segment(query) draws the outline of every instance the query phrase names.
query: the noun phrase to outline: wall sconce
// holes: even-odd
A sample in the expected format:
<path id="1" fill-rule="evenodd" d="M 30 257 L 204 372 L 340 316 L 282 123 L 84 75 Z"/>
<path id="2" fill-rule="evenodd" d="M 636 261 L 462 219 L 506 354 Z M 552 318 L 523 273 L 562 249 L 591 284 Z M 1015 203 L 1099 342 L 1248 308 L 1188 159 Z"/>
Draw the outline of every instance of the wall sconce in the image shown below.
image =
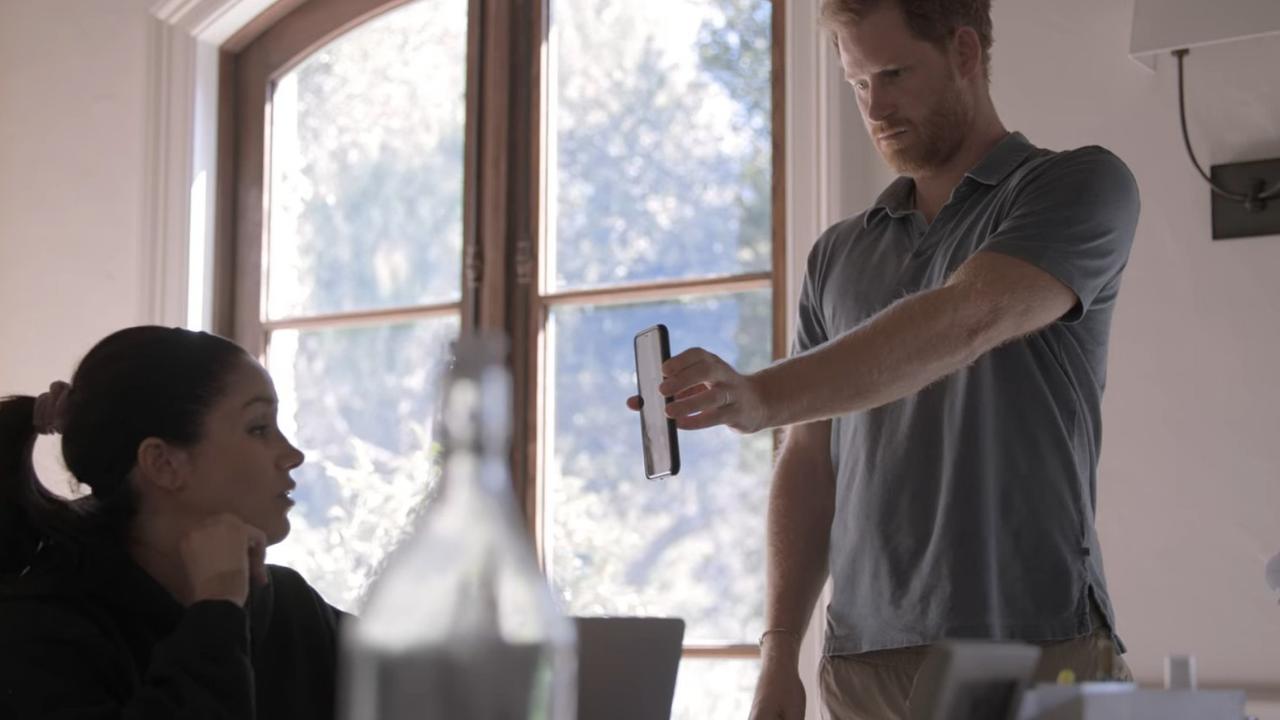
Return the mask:
<path id="1" fill-rule="evenodd" d="M 1177 61 L 1179 118 L 1185 146 L 1191 162 L 1211 188 L 1212 227 L 1214 240 L 1280 234 L 1280 159 L 1275 159 L 1214 165 L 1207 174 L 1195 156 L 1188 133 L 1186 121 L 1183 65 L 1190 49 L 1182 48 L 1172 52 Z"/>
<path id="2" fill-rule="evenodd" d="M 1265 235 L 1280 235 L 1280 158 L 1215 165 L 1206 173 L 1193 153 L 1186 126 L 1183 63 L 1190 49 L 1258 37 L 1280 38 L 1280 0 L 1133 0 L 1133 22 L 1130 41 L 1130 57 L 1153 72 L 1158 59 L 1170 52 L 1177 61 L 1179 114 L 1186 149 L 1195 168 L 1211 187 L 1212 228 L 1214 240 Z"/>

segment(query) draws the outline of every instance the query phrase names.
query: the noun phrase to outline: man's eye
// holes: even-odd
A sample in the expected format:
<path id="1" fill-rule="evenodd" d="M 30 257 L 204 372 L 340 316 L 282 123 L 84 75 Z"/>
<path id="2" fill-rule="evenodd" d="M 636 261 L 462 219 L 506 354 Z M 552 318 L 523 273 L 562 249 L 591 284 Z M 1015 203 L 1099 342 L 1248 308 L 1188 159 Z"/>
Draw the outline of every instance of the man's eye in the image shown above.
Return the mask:
<path id="1" fill-rule="evenodd" d="M 249 434 L 258 437 L 265 437 L 270 429 L 268 425 L 256 425 L 249 428 Z"/>

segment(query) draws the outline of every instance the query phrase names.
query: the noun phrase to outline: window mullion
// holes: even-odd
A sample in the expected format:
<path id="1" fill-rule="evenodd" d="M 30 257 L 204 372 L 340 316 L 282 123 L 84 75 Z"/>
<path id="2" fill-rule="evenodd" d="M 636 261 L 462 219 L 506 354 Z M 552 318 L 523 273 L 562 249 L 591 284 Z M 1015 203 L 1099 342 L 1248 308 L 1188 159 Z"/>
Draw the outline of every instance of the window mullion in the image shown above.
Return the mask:
<path id="1" fill-rule="evenodd" d="M 471 71 L 469 130 L 475 140 L 474 213 L 467 213 L 475 228 L 468 256 L 468 281 L 472 288 L 472 322 L 464 328 L 504 332 L 511 340 L 510 363 L 514 390 L 511 464 L 513 488 L 533 530 L 536 517 L 536 427 L 537 341 L 542 325 L 536 320 L 535 275 L 539 210 L 539 110 L 541 73 L 538 62 L 543 14 L 541 2 L 511 2 L 507 0 L 471 0 L 476 30 L 472 35 L 474 61 Z"/>

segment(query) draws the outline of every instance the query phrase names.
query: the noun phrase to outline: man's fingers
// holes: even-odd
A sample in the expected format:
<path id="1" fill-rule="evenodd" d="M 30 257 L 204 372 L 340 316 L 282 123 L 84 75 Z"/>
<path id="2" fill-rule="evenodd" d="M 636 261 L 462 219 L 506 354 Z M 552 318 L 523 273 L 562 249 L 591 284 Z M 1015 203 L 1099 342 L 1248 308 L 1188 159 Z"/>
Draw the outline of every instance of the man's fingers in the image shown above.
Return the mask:
<path id="1" fill-rule="evenodd" d="M 663 363 L 662 368 L 663 376 L 669 378 L 674 376 L 691 367 L 719 359 L 717 356 L 699 347 L 695 347 L 686 350 L 674 356 Z"/>
<path id="2" fill-rule="evenodd" d="M 694 396 L 704 392 L 707 386 L 703 384 L 699 384 L 692 387 L 686 388 L 676 394 L 675 399 L 680 400 Z M 641 397 L 637 395 L 632 395 L 626 399 L 626 407 L 632 411 L 638 411 L 642 409 L 643 405 L 643 401 Z"/>
<path id="3" fill-rule="evenodd" d="M 704 384 L 699 384 L 683 389 L 675 395 L 675 399 L 678 400 L 694 396 L 706 391 L 708 386 Z"/>
<path id="4" fill-rule="evenodd" d="M 685 416 L 719 408 L 724 404 L 724 389 L 714 387 L 708 388 L 699 384 L 698 390 L 688 393 L 684 399 L 678 400 L 667 405 L 666 412 L 669 417 L 678 419 Z"/>
<path id="5" fill-rule="evenodd" d="M 688 415 L 675 418 L 677 428 L 683 430 L 694 430 L 703 429 L 719 425 L 725 424 L 726 413 L 724 408 L 720 408 L 703 412 L 693 415 Z"/>
<path id="6" fill-rule="evenodd" d="M 725 382 L 729 380 L 728 374 L 723 366 L 707 363 L 700 363 L 688 367 L 677 374 L 664 380 L 659 386 L 659 392 L 666 396 L 672 396 L 681 397 L 692 389 L 699 393 L 702 387 L 709 387 L 714 382 Z"/>

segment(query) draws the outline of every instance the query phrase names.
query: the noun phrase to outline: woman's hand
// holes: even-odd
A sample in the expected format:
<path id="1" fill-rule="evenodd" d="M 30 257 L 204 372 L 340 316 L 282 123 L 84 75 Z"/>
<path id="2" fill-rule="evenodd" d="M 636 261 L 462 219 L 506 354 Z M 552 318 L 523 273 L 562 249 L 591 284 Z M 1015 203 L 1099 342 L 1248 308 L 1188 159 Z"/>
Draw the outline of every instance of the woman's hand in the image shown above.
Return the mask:
<path id="1" fill-rule="evenodd" d="M 184 564 L 190 588 L 190 603 L 206 600 L 229 600 L 243 607 L 247 601 L 251 580 L 258 585 L 266 584 L 265 551 L 267 543 L 264 533 L 231 514 L 221 514 L 203 521 L 185 536 L 180 545 L 180 554 Z"/>

